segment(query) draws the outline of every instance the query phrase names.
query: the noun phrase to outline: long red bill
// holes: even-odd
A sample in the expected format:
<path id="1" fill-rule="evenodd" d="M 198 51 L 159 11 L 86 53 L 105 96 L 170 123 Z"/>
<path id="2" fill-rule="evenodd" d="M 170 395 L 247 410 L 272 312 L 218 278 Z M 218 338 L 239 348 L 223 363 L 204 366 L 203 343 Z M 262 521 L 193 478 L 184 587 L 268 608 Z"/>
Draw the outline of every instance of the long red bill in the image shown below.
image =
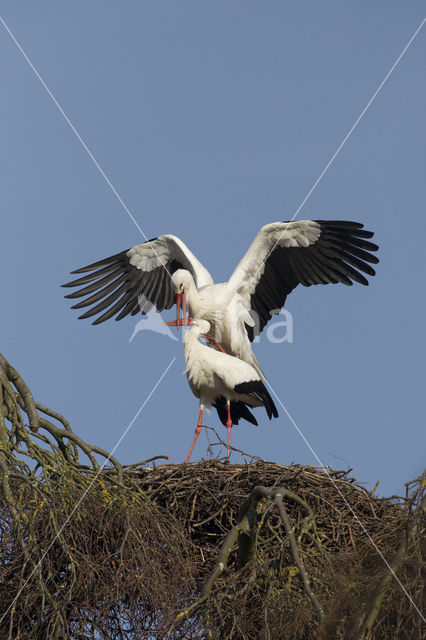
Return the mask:
<path id="1" fill-rule="evenodd" d="M 183 293 L 177 293 L 176 300 L 176 324 L 173 326 L 176 326 L 178 331 L 179 331 L 179 327 L 181 326 L 180 321 L 180 313 L 182 297 Z"/>
<path id="2" fill-rule="evenodd" d="M 187 313 L 186 298 L 186 294 L 184 293 L 182 294 L 183 298 L 183 312 L 184 326 L 187 326 Z"/>
<path id="3" fill-rule="evenodd" d="M 184 318 L 180 318 L 179 321 L 179 326 L 187 326 L 191 325 L 193 320 L 192 317 L 187 317 L 186 320 L 186 324 L 184 324 Z M 177 326 L 177 319 L 163 322 L 164 325 L 169 326 Z"/>

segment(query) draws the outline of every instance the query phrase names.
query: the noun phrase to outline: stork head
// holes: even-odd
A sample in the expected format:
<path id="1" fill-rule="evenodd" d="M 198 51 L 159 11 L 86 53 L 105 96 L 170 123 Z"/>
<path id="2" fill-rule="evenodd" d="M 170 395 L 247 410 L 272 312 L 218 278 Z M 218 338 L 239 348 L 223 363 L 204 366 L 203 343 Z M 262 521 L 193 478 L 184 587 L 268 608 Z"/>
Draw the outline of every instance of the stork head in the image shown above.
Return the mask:
<path id="1" fill-rule="evenodd" d="M 200 335 L 208 334 L 210 330 L 210 324 L 207 320 L 203 319 L 198 319 L 192 323 L 192 326 L 197 328 Z"/>
<path id="2" fill-rule="evenodd" d="M 177 269 L 173 274 L 171 278 L 172 285 L 176 291 L 177 294 L 186 294 L 190 288 L 194 284 L 194 280 L 192 274 L 188 270 L 184 269 Z"/>
<path id="3" fill-rule="evenodd" d="M 187 293 L 191 287 L 195 287 L 194 279 L 192 275 L 188 270 L 182 269 L 178 269 L 171 277 L 171 283 L 176 292 L 176 320 L 165 322 L 169 326 L 176 326 L 178 331 L 180 326 L 187 326 L 191 323 L 192 319 L 186 315 L 186 297 Z M 183 319 L 180 318 L 180 314 L 181 304 L 183 308 Z"/>

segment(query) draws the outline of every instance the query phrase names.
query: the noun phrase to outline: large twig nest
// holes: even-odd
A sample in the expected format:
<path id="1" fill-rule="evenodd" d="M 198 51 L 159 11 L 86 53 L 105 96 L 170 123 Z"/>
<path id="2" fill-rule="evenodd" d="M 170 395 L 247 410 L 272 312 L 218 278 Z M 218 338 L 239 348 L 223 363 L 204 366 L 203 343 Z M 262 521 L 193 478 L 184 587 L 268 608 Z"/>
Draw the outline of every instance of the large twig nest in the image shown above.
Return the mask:
<path id="1" fill-rule="evenodd" d="M 422 601 L 422 550 L 424 527 L 424 482 L 421 478 L 407 485 L 406 498 L 383 499 L 367 491 L 345 472 L 259 461 L 233 466 L 213 459 L 195 464 L 148 465 L 144 462 L 125 469 L 116 459 L 103 470 L 98 458 L 109 454 L 80 440 L 62 416 L 35 402 L 19 374 L 0 356 L 0 606 L 0 637 L 16 640 L 51 640 L 168 638 L 183 639 L 282 639 L 356 638 L 420 640 L 424 630 L 420 613 Z"/>

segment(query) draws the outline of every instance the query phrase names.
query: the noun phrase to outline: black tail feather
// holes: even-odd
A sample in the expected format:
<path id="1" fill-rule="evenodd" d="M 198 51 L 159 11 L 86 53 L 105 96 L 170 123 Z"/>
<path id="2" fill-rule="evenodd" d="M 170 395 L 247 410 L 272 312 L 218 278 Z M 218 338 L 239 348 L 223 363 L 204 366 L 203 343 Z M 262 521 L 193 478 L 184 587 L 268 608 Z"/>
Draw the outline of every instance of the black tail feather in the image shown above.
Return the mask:
<path id="1" fill-rule="evenodd" d="M 231 401 L 230 406 L 231 419 L 233 424 L 238 425 L 240 418 L 244 419 L 254 425 L 258 427 L 258 422 L 245 403 L 241 401 Z M 220 420 L 225 427 L 226 425 L 228 415 L 227 412 L 227 400 L 222 396 L 216 399 L 213 405 L 216 409 Z"/>
<path id="2" fill-rule="evenodd" d="M 255 380 L 242 383 L 235 386 L 235 391 L 238 393 L 249 395 L 255 399 L 263 403 L 269 419 L 273 417 L 278 418 L 278 413 L 275 404 L 266 387 L 260 380 Z"/>

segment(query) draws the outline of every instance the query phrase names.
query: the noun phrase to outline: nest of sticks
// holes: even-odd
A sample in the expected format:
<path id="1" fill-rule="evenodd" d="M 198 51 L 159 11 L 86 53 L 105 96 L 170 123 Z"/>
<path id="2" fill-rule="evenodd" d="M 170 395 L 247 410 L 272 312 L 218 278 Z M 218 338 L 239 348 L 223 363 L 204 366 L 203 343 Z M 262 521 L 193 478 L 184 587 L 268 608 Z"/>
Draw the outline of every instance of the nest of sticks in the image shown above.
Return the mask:
<path id="1" fill-rule="evenodd" d="M 406 500 L 380 498 L 368 491 L 346 472 L 305 466 L 283 466 L 270 462 L 258 461 L 242 465 L 230 465 L 216 460 L 189 465 L 166 465 L 150 470 L 135 470 L 139 485 L 147 496 L 163 509 L 175 514 L 190 537 L 195 553 L 193 560 L 199 590 L 178 615 L 173 629 L 179 628 L 182 620 L 198 621 L 206 635 L 193 637 L 230 638 L 392 638 L 421 638 L 421 619 L 379 553 L 398 570 L 398 578 L 413 600 L 419 602 L 420 572 L 420 515 L 416 510 L 415 533 L 410 515 L 422 492 L 418 481 L 409 486 Z M 411 535 L 410 551 L 400 544 Z M 396 584 L 382 584 L 390 575 Z"/>
<path id="2" fill-rule="evenodd" d="M 162 638 L 185 639 L 335 639 L 420 640 L 425 633 L 421 614 L 424 541 L 425 481 L 423 477 L 406 484 L 406 496 L 384 499 L 365 489 L 346 472 L 298 465 L 285 466 L 252 458 L 237 466 L 213 459 L 191 464 L 156 464 L 156 459 L 125 467 L 99 448 L 87 444 L 75 434 L 63 416 L 35 402 L 20 375 L 0 355 L 0 611 L 0 637 L 16 640 L 57 640 Z"/>

